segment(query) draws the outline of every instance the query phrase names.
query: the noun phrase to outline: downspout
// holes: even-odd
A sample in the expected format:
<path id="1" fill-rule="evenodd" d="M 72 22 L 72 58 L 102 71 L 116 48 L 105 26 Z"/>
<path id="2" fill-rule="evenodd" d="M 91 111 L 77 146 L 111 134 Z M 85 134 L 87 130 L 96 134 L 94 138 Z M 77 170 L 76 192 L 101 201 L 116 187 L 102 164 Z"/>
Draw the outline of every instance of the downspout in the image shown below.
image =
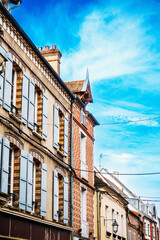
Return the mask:
<path id="1" fill-rule="evenodd" d="M 127 237 L 128 240 L 128 225 L 129 221 L 127 220 L 129 220 L 128 213 L 128 207 L 126 207 L 126 225 Z"/>
<path id="2" fill-rule="evenodd" d="M 75 100 L 74 98 L 71 102 L 71 127 L 70 125 L 71 129 L 71 134 L 70 138 L 71 136 L 70 145 L 71 143 L 70 149 L 71 155 L 70 160 L 71 158 L 71 185 L 70 183 L 71 189 L 71 198 L 70 196 L 71 200 L 71 210 L 70 208 L 71 212 L 71 226 L 72 230 L 71 235 L 71 240 L 73 240 L 73 170 L 72 172 L 73 166 L 73 105 Z"/>
<path id="3" fill-rule="evenodd" d="M 97 240 L 99 240 L 99 202 L 98 199 L 99 201 L 98 189 L 99 188 L 96 188 L 97 196 Z"/>

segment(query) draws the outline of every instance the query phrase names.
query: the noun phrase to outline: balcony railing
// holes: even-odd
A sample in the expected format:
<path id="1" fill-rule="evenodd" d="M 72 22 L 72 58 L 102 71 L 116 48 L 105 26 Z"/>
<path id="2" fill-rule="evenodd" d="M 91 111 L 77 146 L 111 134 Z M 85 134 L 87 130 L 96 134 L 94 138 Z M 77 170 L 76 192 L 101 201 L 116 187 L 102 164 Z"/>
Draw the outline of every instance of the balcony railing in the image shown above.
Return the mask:
<path id="1" fill-rule="evenodd" d="M 88 167 L 85 162 L 81 161 L 81 171 L 82 169 L 81 173 L 81 177 L 87 180 L 88 180 Z"/>
<path id="2" fill-rule="evenodd" d="M 81 224 L 82 232 L 82 237 L 87 238 L 89 237 L 89 227 L 88 222 L 87 222 L 83 220 L 82 220 Z"/>

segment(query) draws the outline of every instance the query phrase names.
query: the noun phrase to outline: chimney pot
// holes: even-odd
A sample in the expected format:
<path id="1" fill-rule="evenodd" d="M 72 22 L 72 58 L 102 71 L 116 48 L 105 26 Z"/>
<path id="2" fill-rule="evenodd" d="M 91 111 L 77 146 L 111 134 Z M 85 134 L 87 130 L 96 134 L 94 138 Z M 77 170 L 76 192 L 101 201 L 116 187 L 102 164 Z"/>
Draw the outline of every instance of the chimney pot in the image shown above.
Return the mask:
<path id="1" fill-rule="evenodd" d="M 49 50 L 49 46 L 47 46 L 46 45 L 45 50 Z"/>
<path id="2" fill-rule="evenodd" d="M 56 49 L 56 45 L 52 45 L 52 49 Z"/>

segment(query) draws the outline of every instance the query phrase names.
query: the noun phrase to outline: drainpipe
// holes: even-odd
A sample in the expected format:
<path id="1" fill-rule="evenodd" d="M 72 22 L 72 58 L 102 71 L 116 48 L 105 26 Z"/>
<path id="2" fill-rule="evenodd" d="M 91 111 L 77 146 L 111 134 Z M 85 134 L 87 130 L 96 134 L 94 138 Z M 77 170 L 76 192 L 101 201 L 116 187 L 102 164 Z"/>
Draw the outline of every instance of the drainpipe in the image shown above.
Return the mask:
<path id="1" fill-rule="evenodd" d="M 98 193 L 98 188 L 96 188 L 97 195 L 97 240 L 99 240 L 99 201 L 98 200 L 99 200 L 98 196 L 99 198 Z"/>
<path id="2" fill-rule="evenodd" d="M 71 146 L 70 147 L 71 155 L 70 160 L 71 158 L 71 170 L 73 169 L 73 106 L 75 99 L 71 101 L 71 127 L 70 125 L 71 129 L 71 137 L 70 135 L 71 139 L 70 142 Z M 71 235 L 71 240 L 73 240 L 73 171 L 71 171 L 71 191 L 70 190 L 71 194 L 71 198 L 70 196 L 71 202 L 71 226 L 72 230 Z"/>
<path id="3" fill-rule="evenodd" d="M 128 240 L 128 222 L 129 224 L 128 218 L 129 220 L 128 213 L 128 207 L 126 207 L 126 225 L 127 237 Z"/>

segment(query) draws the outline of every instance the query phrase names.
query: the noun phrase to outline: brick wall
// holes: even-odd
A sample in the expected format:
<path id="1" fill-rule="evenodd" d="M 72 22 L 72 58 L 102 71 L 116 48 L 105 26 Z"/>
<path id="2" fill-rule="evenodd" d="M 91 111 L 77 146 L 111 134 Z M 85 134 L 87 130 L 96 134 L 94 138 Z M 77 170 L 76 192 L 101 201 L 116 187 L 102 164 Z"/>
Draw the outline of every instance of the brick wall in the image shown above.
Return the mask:
<path id="1" fill-rule="evenodd" d="M 142 238 L 142 232 L 143 230 L 142 223 L 139 218 L 139 217 L 135 215 L 131 212 L 129 212 L 129 218 L 128 231 L 131 231 L 131 239 L 134 239 L 134 233 L 135 235 L 135 239 L 137 240 L 141 240 Z"/>
<path id="2" fill-rule="evenodd" d="M 94 179 L 93 174 L 92 172 L 88 172 L 88 181 L 85 181 L 87 180 L 81 178 L 81 171 L 75 170 L 77 178 L 75 176 L 73 179 L 73 231 L 75 236 L 80 237 L 80 235 L 78 235 L 78 230 L 81 229 L 81 187 L 85 188 L 86 192 L 86 219 L 89 225 L 89 234 L 90 232 L 94 233 L 94 191 L 92 188 L 94 185 Z M 81 124 L 80 119 L 80 110 L 79 106 L 75 104 L 74 106 L 73 113 L 74 120 L 73 121 L 73 167 L 76 169 L 81 169 L 81 133 L 82 131 L 85 135 L 86 139 L 86 164 L 88 167 L 88 171 L 93 171 L 93 145 L 94 141 L 93 136 L 93 125 L 86 117 L 86 125 L 85 127 Z"/>

